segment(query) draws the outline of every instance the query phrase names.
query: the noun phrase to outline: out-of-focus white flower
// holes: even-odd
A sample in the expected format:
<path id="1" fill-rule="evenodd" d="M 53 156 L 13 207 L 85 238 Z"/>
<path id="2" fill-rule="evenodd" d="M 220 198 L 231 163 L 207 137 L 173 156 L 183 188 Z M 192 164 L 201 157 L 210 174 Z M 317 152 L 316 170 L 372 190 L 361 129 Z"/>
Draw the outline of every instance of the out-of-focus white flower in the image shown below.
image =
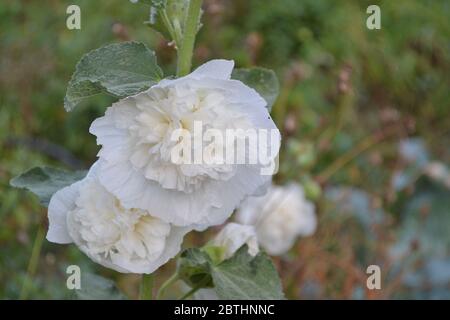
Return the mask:
<path id="1" fill-rule="evenodd" d="M 244 201 L 239 209 L 236 217 L 238 222 L 255 226 L 257 236 L 259 244 L 271 255 L 279 255 L 288 251 L 293 245 L 298 236 L 308 236 L 314 233 L 316 228 L 317 222 L 314 205 L 305 199 L 303 189 L 298 184 L 290 184 L 286 186 L 271 186 L 267 194 L 261 197 L 250 197 Z"/>
<path id="2" fill-rule="evenodd" d="M 97 136 L 97 141 L 102 147 L 98 155 L 103 162 L 98 174 L 100 183 L 110 192 L 116 196 L 125 208 L 137 208 L 148 211 L 163 220 L 178 226 L 185 226 L 195 224 L 197 229 L 203 229 L 209 226 L 223 223 L 246 196 L 250 195 L 270 180 L 270 176 L 261 174 L 261 164 L 175 163 L 172 158 L 173 149 L 189 142 L 185 139 L 173 140 L 174 131 L 182 129 L 192 134 L 193 139 L 196 124 L 200 123 L 202 129 L 215 129 L 223 131 L 227 129 L 254 129 L 277 130 L 265 107 L 267 103 L 257 92 L 239 81 L 230 79 L 234 63 L 226 60 L 212 60 L 184 77 L 164 80 L 146 91 L 119 101 L 107 109 L 105 116 L 94 121 L 90 129 L 91 133 Z M 279 140 L 277 145 L 267 153 L 275 158 L 278 152 Z M 192 153 L 203 152 L 193 143 Z"/>
<path id="3" fill-rule="evenodd" d="M 119 200 L 106 190 L 98 181 L 96 174 L 98 166 L 94 165 L 86 178 L 56 192 L 51 199 L 49 206 L 49 229 L 47 235 L 49 241 L 57 243 L 74 243 L 87 255 L 94 261 L 106 267 L 125 273 L 151 273 L 179 252 L 183 237 L 190 229 L 176 227 L 140 209 L 126 209 L 121 205 Z"/>
<path id="4" fill-rule="evenodd" d="M 259 251 L 259 249 L 255 230 L 253 226 L 249 225 L 244 225 L 236 223 L 228 223 L 217 235 L 213 240 L 212 243 L 215 246 L 223 247 L 225 249 L 223 259 L 227 259 L 233 256 L 234 253 L 245 244 L 248 246 L 248 253 L 254 257 Z"/>

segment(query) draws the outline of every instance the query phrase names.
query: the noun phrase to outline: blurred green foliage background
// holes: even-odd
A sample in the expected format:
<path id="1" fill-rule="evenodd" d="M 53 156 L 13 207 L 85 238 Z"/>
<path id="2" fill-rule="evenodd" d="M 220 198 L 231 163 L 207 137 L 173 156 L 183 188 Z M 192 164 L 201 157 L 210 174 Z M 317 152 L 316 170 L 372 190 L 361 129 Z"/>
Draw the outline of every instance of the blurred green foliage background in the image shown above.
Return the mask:
<path id="1" fill-rule="evenodd" d="M 271 112 L 284 137 L 277 183 L 296 181 L 303 184 L 310 199 L 316 202 L 320 227 L 314 236 L 300 240 L 288 255 L 275 259 L 288 298 L 299 299 L 341 298 L 346 299 L 391 298 L 450 298 L 450 176 L 448 167 L 450 156 L 450 2 L 445 0 L 349 1 L 315 0 L 246 1 L 232 0 L 205 0 L 203 22 L 196 46 L 194 66 L 213 58 L 234 59 L 238 67 L 261 66 L 275 69 L 281 83 L 281 93 Z M 72 298 L 72 292 L 66 289 L 66 266 L 77 263 L 83 270 L 99 274 L 115 280 L 128 297 L 136 298 L 139 276 L 123 275 L 96 266 L 73 246 L 54 245 L 42 239 L 47 227 L 46 211 L 34 196 L 9 187 L 9 179 L 35 165 L 50 165 L 69 168 L 86 168 L 94 161 L 98 148 L 88 128 L 93 119 L 101 115 L 112 100 L 108 96 L 97 97 L 71 113 L 66 113 L 63 107 L 65 88 L 78 60 L 88 51 L 112 42 L 131 40 L 142 41 L 155 50 L 166 75 L 174 74 L 176 52 L 161 36 L 143 24 L 149 14 L 147 7 L 124 0 L 97 1 L 81 0 L 5 0 L 0 6 L 0 299 L 29 298 Z M 366 267 L 371 264 L 380 265 L 382 272 L 382 290 L 371 291 L 366 288 Z M 75 3 L 81 7 L 81 30 L 67 30 L 66 25 L 66 7 Z M 366 9 L 372 3 L 381 7 L 382 30 L 366 29 Z M 188 235 L 186 246 L 204 243 L 208 238 L 208 233 Z M 163 281 L 173 267 L 173 262 L 161 270 L 157 282 Z"/>

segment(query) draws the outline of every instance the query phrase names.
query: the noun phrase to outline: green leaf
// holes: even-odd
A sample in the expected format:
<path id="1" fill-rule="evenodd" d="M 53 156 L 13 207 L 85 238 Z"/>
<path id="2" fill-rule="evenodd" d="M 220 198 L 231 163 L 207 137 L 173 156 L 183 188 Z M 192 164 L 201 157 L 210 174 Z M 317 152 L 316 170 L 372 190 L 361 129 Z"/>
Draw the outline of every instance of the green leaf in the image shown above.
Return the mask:
<path id="1" fill-rule="evenodd" d="M 259 299 L 263 300 L 274 299 L 284 299 L 280 280 L 276 270 L 270 258 L 264 253 L 260 253 L 255 257 L 249 256 L 247 246 L 242 246 L 233 257 L 212 268 L 212 276 L 216 292 L 220 299 L 226 299 L 240 300 L 249 299 Z"/>
<path id="2" fill-rule="evenodd" d="M 234 256 L 217 264 L 213 262 L 208 253 L 200 249 L 187 249 L 181 255 L 178 267 L 178 273 L 181 279 L 194 288 L 214 287 L 217 294 L 221 299 L 284 299 L 281 283 L 276 270 L 269 257 L 265 253 L 260 253 L 255 257 L 248 254 L 248 247 L 245 245 L 236 252 Z M 205 277 L 211 277 L 211 282 L 204 283 Z"/>
<path id="3" fill-rule="evenodd" d="M 201 287 L 213 287 L 210 271 L 210 266 L 212 265 L 212 261 L 207 253 L 197 248 L 193 248 L 184 250 L 180 256 L 178 267 L 178 272 L 179 278 L 186 282 L 189 286 L 194 287 L 198 286 L 201 283 L 207 283 Z M 204 281 L 205 277 L 209 277 L 211 279 L 208 281 Z"/>
<path id="4" fill-rule="evenodd" d="M 274 71 L 265 68 L 255 67 L 257 68 L 243 69 L 234 69 L 232 75 L 232 79 L 239 80 L 248 86 L 254 89 L 264 98 L 267 103 L 267 108 L 270 112 L 273 105 L 279 93 L 279 82 L 277 77 Z"/>
<path id="5" fill-rule="evenodd" d="M 126 298 L 123 293 L 120 292 L 113 281 L 94 274 L 86 273 L 81 273 L 81 288 L 75 290 L 76 297 L 81 300 L 125 300 Z"/>
<path id="6" fill-rule="evenodd" d="M 214 264 L 218 264 L 225 259 L 224 258 L 226 252 L 226 248 L 222 246 L 217 246 L 210 244 L 206 244 L 202 249 L 209 257 Z"/>
<path id="7" fill-rule="evenodd" d="M 64 101 L 64 106 L 67 111 L 71 111 L 80 103 L 90 97 L 102 93 L 108 93 L 117 97 L 121 98 L 136 94 L 148 88 L 161 80 L 164 74 L 157 64 L 155 53 L 146 47 L 144 44 L 136 42 L 125 42 L 108 45 L 87 53 L 76 66 L 76 70 L 69 83 Z"/>
<path id="8" fill-rule="evenodd" d="M 10 181 L 10 185 L 17 188 L 27 189 L 39 197 L 40 201 L 43 205 L 47 206 L 53 194 L 59 190 L 73 183 L 82 179 L 87 175 L 87 171 L 78 171 L 70 172 L 65 170 L 47 167 L 35 167 L 14 178 Z"/>

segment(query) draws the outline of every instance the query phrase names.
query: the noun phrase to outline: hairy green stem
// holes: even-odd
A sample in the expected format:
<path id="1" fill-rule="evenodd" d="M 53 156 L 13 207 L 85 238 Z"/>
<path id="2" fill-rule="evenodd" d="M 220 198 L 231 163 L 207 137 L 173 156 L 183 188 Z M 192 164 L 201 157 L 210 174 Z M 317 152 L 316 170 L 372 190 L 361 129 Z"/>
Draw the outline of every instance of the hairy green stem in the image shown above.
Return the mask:
<path id="1" fill-rule="evenodd" d="M 179 49 L 178 53 L 177 70 L 177 76 L 180 77 L 186 75 L 190 72 L 191 66 L 194 47 L 195 39 L 198 29 L 201 10 L 202 0 L 190 0 L 186 19 L 184 23 L 184 32 L 182 42 Z"/>
<path id="2" fill-rule="evenodd" d="M 198 284 L 185 294 L 180 298 L 178 299 L 180 300 L 184 300 L 191 296 L 192 295 L 200 289 L 204 287 L 204 285 L 205 285 L 210 281 L 210 277 L 209 276 L 205 276 L 202 280 L 198 282 Z"/>
<path id="3" fill-rule="evenodd" d="M 178 45 L 179 38 L 178 38 L 176 33 L 173 27 L 167 14 L 167 12 L 165 8 L 159 10 L 158 13 L 161 18 L 171 37 L 175 42 Z"/>
<path id="4" fill-rule="evenodd" d="M 164 295 L 164 294 L 168 287 L 169 287 L 179 279 L 178 273 L 175 272 L 170 278 L 163 283 L 158 291 L 156 298 L 157 300 L 161 300 Z"/>
<path id="5" fill-rule="evenodd" d="M 140 294 L 139 296 L 140 300 L 152 300 L 153 282 L 153 274 L 143 274 L 142 276 L 142 280 L 140 288 Z"/>

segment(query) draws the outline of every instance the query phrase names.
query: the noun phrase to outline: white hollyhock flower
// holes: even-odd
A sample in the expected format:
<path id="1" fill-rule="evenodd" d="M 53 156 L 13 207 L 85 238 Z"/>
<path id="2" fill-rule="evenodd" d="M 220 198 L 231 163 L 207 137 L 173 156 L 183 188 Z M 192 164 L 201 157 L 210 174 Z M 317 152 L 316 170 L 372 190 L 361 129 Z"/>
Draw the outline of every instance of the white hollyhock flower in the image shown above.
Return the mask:
<path id="1" fill-rule="evenodd" d="M 254 257 L 259 251 L 257 239 L 254 227 L 250 225 L 244 225 L 236 223 L 228 223 L 217 235 L 213 240 L 212 244 L 216 246 L 223 247 L 225 250 L 224 254 L 223 259 L 227 259 L 233 256 L 234 253 L 245 244 L 248 246 L 248 253 Z"/>
<path id="2" fill-rule="evenodd" d="M 257 92 L 239 81 L 230 79 L 234 63 L 226 60 L 213 60 L 201 66 L 190 74 L 181 78 L 164 80 L 146 91 L 119 101 L 107 109 L 105 116 L 95 120 L 89 131 L 97 137 L 97 141 L 102 147 L 98 155 L 103 162 L 98 174 L 100 182 L 106 189 L 117 197 L 125 208 L 137 208 L 148 211 L 163 220 L 178 226 L 185 226 L 195 224 L 198 229 L 223 223 L 246 196 L 252 194 L 271 179 L 269 175 L 261 175 L 261 164 L 237 164 L 177 163 L 172 160 L 172 151 L 186 143 L 185 139 L 173 141 L 173 131 L 182 129 L 190 133 L 195 139 L 195 125 L 201 123 L 201 129 L 216 129 L 222 132 L 228 129 L 254 129 L 277 130 L 265 107 L 267 103 Z M 268 154 L 275 158 L 278 152 L 279 136 L 278 141 L 267 148 Z M 194 144 L 193 152 L 199 152 L 198 148 Z"/>
<path id="3" fill-rule="evenodd" d="M 94 261 L 106 267 L 125 273 L 151 273 L 179 252 L 183 237 L 190 229 L 176 227 L 140 209 L 127 209 L 123 207 L 118 199 L 109 192 L 99 183 L 96 174 L 99 165 L 94 164 L 86 178 L 60 190 L 53 195 L 49 204 L 49 229 L 47 235 L 49 241 L 57 243 L 74 243 L 87 255 Z"/>
<path id="4" fill-rule="evenodd" d="M 287 186 L 271 186 L 266 195 L 259 197 L 250 197 L 244 201 L 238 211 L 236 218 L 238 222 L 255 226 L 257 236 L 259 244 L 271 255 L 279 255 L 288 251 L 293 245 L 298 236 L 308 236 L 314 233 L 316 228 L 317 222 L 314 205 L 305 199 L 303 189 L 298 184 L 291 184 Z"/>

